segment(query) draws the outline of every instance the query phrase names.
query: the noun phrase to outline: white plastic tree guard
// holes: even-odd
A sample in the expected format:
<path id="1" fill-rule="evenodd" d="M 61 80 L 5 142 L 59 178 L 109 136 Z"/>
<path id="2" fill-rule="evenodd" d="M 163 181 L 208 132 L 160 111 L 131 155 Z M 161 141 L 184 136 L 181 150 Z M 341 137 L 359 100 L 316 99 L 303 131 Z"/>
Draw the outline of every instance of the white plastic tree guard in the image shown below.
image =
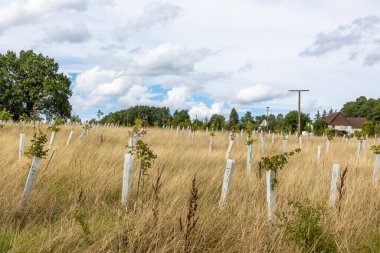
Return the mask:
<path id="1" fill-rule="evenodd" d="M 234 142 L 232 139 L 229 141 L 229 145 L 226 153 L 226 158 L 227 160 L 230 156 L 230 153 L 232 149 Z"/>
<path id="2" fill-rule="evenodd" d="M 213 141 L 213 136 L 210 136 L 209 143 L 209 153 L 213 152 L 212 151 Z"/>
<path id="3" fill-rule="evenodd" d="M 271 223 L 274 224 L 276 220 L 275 214 L 276 206 L 276 200 L 275 181 L 276 175 L 274 171 L 273 170 L 270 170 L 266 171 L 266 180 L 267 198 L 267 202 L 268 218 Z"/>
<path id="4" fill-rule="evenodd" d="M 52 132 L 48 146 L 49 151 L 52 147 L 55 139 L 56 133 L 56 131 L 52 131 Z"/>
<path id="5" fill-rule="evenodd" d="M 19 148 L 19 160 L 23 160 L 22 159 L 24 155 L 25 149 L 25 133 L 21 133 L 20 135 Z"/>
<path id="6" fill-rule="evenodd" d="M 283 141 L 283 153 L 286 153 L 287 152 L 288 140 L 286 139 L 284 140 Z"/>
<path id="7" fill-rule="evenodd" d="M 377 153 L 375 160 L 374 170 L 373 177 L 373 181 L 375 182 L 377 181 L 380 167 L 380 155 L 378 154 Z"/>
<path id="8" fill-rule="evenodd" d="M 67 146 L 70 144 L 74 131 L 72 130 L 71 130 L 67 140 L 66 145 Z"/>
<path id="9" fill-rule="evenodd" d="M 126 155 L 125 153 L 124 164 L 123 176 L 122 193 L 121 202 L 123 205 L 127 203 L 129 199 L 130 195 L 131 186 L 132 182 L 132 175 L 133 155 L 129 153 L 127 153 Z"/>
<path id="10" fill-rule="evenodd" d="M 33 184 L 34 178 L 39 166 L 42 159 L 39 157 L 34 156 L 32 162 L 27 179 L 25 185 L 24 190 L 22 196 L 22 203 L 24 203 L 28 201 L 31 189 Z"/>
<path id="11" fill-rule="evenodd" d="M 322 148 L 320 144 L 317 148 L 317 162 L 319 162 L 321 158 L 321 156 Z"/>
<path id="12" fill-rule="evenodd" d="M 252 166 L 252 162 L 253 152 L 252 144 L 248 144 L 250 145 L 247 145 L 247 174 L 250 175 L 251 175 Z"/>
<path id="13" fill-rule="evenodd" d="M 230 186 L 231 184 L 234 167 L 235 161 L 231 159 L 228 159 L 227 162 L 225 171 L 224 176 L 222 188 L 221 192 L 220 205 L 222 205 L 226 202 L 227 196 L 230 190 Z"/>
<path id="14" fill-rule="evenodd" d="M 332 170 L 332 175 L 330 193 L 329 202 L 329 206 L 332 210 L 333 209 L 335 208 L 337 196 L 338 182 L 340 171 L 340 165 L 338 164 L 334 164 Z"/>

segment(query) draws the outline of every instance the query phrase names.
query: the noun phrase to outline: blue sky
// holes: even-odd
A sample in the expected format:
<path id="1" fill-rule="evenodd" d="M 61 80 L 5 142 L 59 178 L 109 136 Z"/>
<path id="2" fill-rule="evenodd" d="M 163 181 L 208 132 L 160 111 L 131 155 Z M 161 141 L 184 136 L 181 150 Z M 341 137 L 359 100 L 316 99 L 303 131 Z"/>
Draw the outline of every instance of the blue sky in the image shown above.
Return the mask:
<path id="1" fill-rule="evenodd" d="M 164 1 L 100 0 L 0 0 L 0 51 L 30 49 L 54 58 L 60 65 L 60 70 L 70 76 L 73 82 L 73 95 L 70 99 L 75 113 L 86 119 L 94 117 L 98 109 L 109 112 L 140 104 L 156 106 L 167 106 L 173 109 L 188 109 L 192 117 L 205 118 L 214 113 L 228 114 L 232 107 L 236 107 L 241 115 L 248 109 L 255 115 L 265 113 L 267 105 L 273 113 L 283 113 L 297 109 L 297 97 L 287 90 L 300 88 L 311 90 L 302 97 L 302 110 L 313 115 L 316 111 L 331 108 L 340 109 L 345 102 L 353 100 L 362 95 L 379 98 L 380 44 L 380 0 L 322 0 L 318 1 L 292 0 L 213 0 L 201 1 L 179 0 Z"/>

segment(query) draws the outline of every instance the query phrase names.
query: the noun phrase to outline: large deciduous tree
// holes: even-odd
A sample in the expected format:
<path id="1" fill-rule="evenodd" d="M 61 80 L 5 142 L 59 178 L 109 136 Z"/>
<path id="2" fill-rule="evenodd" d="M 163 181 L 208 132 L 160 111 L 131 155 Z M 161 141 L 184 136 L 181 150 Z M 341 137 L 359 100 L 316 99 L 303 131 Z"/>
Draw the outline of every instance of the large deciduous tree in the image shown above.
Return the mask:
<path id="1" fill-rule="evenodd" d="M 31 50 L 27 51 L 21 51 L 19 55 L 14 52 L 9 51 L 5 54 L 0 54 L 0 108 L 5 108 L 11 112 L 15 120 L 18 120 L 22 114 L 26 114 L 30 118 L 34 111 L 44 115 L 48 120 L 54 117 L 65 118 L 70 117 L 72 108 L 69 102 L 69 98 L 72 93 L 70 89 L 71 81 L 65 74 L 59 72 L 59 65 L 51 58 L 35 53 Z"/>

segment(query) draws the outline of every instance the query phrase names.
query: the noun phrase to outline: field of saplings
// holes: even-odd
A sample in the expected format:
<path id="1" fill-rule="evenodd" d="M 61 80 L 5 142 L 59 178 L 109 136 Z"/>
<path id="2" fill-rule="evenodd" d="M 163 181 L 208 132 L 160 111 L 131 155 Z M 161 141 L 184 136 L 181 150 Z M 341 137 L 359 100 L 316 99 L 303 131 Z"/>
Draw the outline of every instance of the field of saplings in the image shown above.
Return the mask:
<path id="1" fill-rule="evenodd" d="M 0 130 L 0 252 L 380 252 L 380 180 L 378 175 L 380 164 L 380 141 L 375 137 L 359 139 L 328 135 L 323 137 L 286 135 L 260 132 L 249 129 L 234 132 L 205 130 L 193 131 L 187 128 L 175 127 L 154 128 L 105 126 L 58 126 L 5 123 Z"/>

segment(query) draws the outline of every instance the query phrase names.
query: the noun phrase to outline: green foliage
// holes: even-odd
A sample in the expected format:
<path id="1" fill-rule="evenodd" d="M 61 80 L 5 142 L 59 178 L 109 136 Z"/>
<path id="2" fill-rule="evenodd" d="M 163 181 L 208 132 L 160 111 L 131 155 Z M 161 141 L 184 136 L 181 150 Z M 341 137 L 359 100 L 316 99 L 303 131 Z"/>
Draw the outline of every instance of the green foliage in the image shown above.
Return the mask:
<path id="1" fill-rule="evenodd" d="M 12 248 L 12 241 L 15 235 L 13 233 L 7 232 L 1 232 L 0 230 L 0 253 L 2 253 L 9 252 Z"/>
<path id="2" fill-rule="evenodd" d="M 136 144 L 136 153 L 137 157 L 141 160 L 141 168 L 144 176 L 145 175 L 148 173 L 146 173 L 149 168 L 151 168 L 153 162 L 157 157 L 157 155 L 153 153 L 153 151 L 149 148 L 148 144 L 144 143 L 142 140 L 138 140 Z"/>
<path id="3" fill-rule="evenodd" d="M 241 118 L 241 126 L 246 129 L 247 127 L 248 122 L 250 122 L 253 127 L 254 121 L 252 115 L 250 111 L 247 111 L 245 115 Z"/>
<path id="4" fill-rule="evenodd" d="M 59 129 L 59 125 L 63 124 L 63 121 L 61 119 L 57 118 L 53 121 L 55 122 L 50 126 L 47 128 L 49 129 L 53 132 L 58 132 L 60 128 Z"/>
<path id="5" fill-rule="evenodd" d="M 12 119 L 13 115 L 10 112 L 10 111 L 5 108 L 3 108 L 0 112 L 0 120 L 4 121 L 8 121 L 8 120 Z"/>
<path id="6" fill-rule="evenodd" d="M 370 120 L 374 122 L 380 122 L 380 99 L 367 99 L 366 97 L 362 96 L 361 96 L 354 101 L 345 103 L 341 111 L 346 117 L 364 117 L 368 120 Z"/>
<path id="7" fill-rule="evenodd" d="M 290 202 L 292 209 L 289 215 L 284 213 L 279 217 L 280 223 L 278 226 L 284 231 L 284 239 L 288 244 L 297 246 L 301 252 L 337 252 L 337 246 L 331 233 L 325 227 L 322 221 L 323 215 L 323 210 L 319 207 L 315 207 L 309 204 L 304 205 L 299 202 Z"/>
<path id="8" fill-rule="evenodd" d="M 146 115 L 148 119 L 148 125 L 152 126 L 156 121 L 160 127 L 170 122 L 171 118 L 170 112 L 169 108 L 165 107 L 156 107 L 144 106 L 140 105 L 138 106 L 131 107 L 127 109 L 111 113 L 110 113 L 102 118 L 100 121 L 102 123 L 113 123 L 123 125 L 133 125 L 131 124 L 136 121 L 134 120 L 138 118 L 143 119 Z"/>
<path id="9" fill-rule="evenodd" d="M 371 148 L 371 150 L 375 153 L 373 154 L 380 155 L 380 145 L 375 146 L 377 145 L 373 145 Z"/>
<path id="10" fill-rule="evenodd" d="M 43 159 L 43 158 L 47 156 L 47 154 L 48 150 L 44 150 L 44 146 L 47 141 L 47 135 L 40 130 L 42 129 L 38 129 L 38 135 L 36 131 L 34 132 L 33 139 L 31 140 L 32 144 L 31 147 L 26 150 L 25 155 L 31 158 L 35 156 Z"/>
<path id="11" fill-rule="evenodd" d="M 328 127 L 328 124 L 323 120 L 325 119 L 318 119 L 314 122 L 313 127 L 313 131 L 314 135 L 318 136 L 322 136 L 325 131 Z"/>
<path id="12" fill-rule="evenodd" d="M 70 117 L 72 107 L 69 102 L 69 98 L 72 94 L 70 88 L 71 82 L 69 77 L 59 71 L 59 65 L 52 58 L 46 57 L 41 54 L 37 54 L 30 50 L 28 51 L 21 51 L 18 56 L 16 53 L 9 51 L 5 54 L 0 54 L 0 108 L 7 108 L 13 115 L 13 120 L 18 120 L 22 114 L 26 114 L 31 119 L 34 110 L 45 115 L 48 120 L 55 116 L 61 118 Z"/>
<path id="13" fill-rule="evenodd" d="M 81 120 L 78 115 L 73 114 L 70 118 L 70 122 L 73 123 L 80 123 L 81 121 Z"/>
<path id="14" fill-rule="evenodd" d="M 246 124 L 247 140 L 246 145 L 252 145 L 254 141 L 253 137 L 252 139 L 253 127 L 253 125 L 249 120 Z"/>
<path id="15" fill-rule="evenodd" d="M 210 119 L 209 122 L 210 125 L 214 125 L 214 128 L 218 129 L 225 128 L 226 126 L 225 117 L 223 115 L 217 114 L 213 114 Z"/>
<path id="16" fill-rule="evenodd" d="M 213 124 L 211 124 L 211 127 L 210 136 L 215 136 L 215 125 Z"/>
<path id="17" fill-rule="evenodd" d="M 190 116 L 188 112 L 188 110 L 182 110 L 180 111 L 176 110 L 173 114 L 172 124 L 175 126 L 184 126 L 184 124 L 187 120 L 190 121 Z"/>
<path id="18" fill-rule="evenodd" d="M 296 132 L 298 128 L 298 111 L 290 111 L 285 117 L 283 121 L 283 127 L 291 132 Z M 307 124 L 311 122 L 310 118 L 308 114 L 301 113 L 301 131 L 302 131 L 306 130 Z"/>
<path id="19" fill-rule="evenodd" d="M 335 135 L 333 130 L 332 130 L 328 128 L 327 129 L 326 127 L 325 132 L 327 139 L 331 141 L 332 140 L 333 140 Z"/>
<path id="20" fill-rule="evenodd" d="M 232 108 L 229 116 L 229 127 L 232 128 L 236 126 L 239 122 L 239 117 L 237 112 L 235 108 Z"/>
<path id="21" fill-rule="evenodd" d="M 362 132 L 363 136 L 367 136 L 365 135 L 371 136 L 375 134 L 376 125 L 372 121 L 369 121 L 365 122 L 362 126 Z"/>
<path id="22" fill-rule="evenodd" d="M 83 130 L 87 131 L 91 129 L 93 127 L 89 124 L 84 124 L 86 125 L 83 125 L 82 129 L 83 127 Z"/>
<path id="23" fill-rule="evenodd" d="M 293 151 L 289 152 L 286 152 L 280 155 L 276 155 L 269 157 L 262 157 L 260 162 L 259 163 L 259 167 L 262 169 L 267 170 L 271 170 L 275 172 L 275 173 L 281 169 L 285 168 L 284 167 L 288 162 L 288 158 L 301 151 L 302 150 L 298 148 Z"/>
<path id="24" fill-rule="evenodd" d="M 30 120 L 30 119 L 27 114 L 23 113 L 22 116 L 21 114 L 19 119 L 20 121 L 29 122 Z"/>
<path id="25" fill-rule="evenodd" d="M 363 136 L 362 134 L 363 133 L 359 131 L 355 131 L 354 134 L 354 135 L 357 139 L 361 141 Z"/>
<path id="26" fill-rule="evenodd" d="M 97 116 L 100 121 L 100 118 L 105 114 L 100 110 L 97 111 Z"/>

